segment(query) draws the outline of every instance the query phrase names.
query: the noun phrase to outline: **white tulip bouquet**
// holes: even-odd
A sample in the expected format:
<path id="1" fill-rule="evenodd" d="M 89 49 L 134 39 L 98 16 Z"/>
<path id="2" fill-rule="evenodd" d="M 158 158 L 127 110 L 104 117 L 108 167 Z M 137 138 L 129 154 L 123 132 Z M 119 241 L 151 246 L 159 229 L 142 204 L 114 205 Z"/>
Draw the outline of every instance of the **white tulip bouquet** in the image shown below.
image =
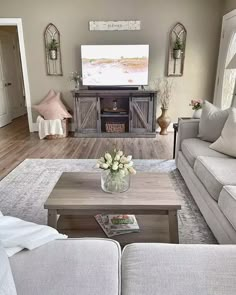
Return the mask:
<path id="1" fill-rule="evenodd" d="M 133 167 L 132 155 L 126 156 L 124 155 L 123 151 L 118 151 L 115 149 L 113 153 L 110 153 L 106 152 L 104 156 L 99 159 L 97 163 L 97 168 L 100 168 L 104 170 L 109 170 L 112 172 L 118 172 L 125 176 L 126 175 L 130 173 L 131 174 L 136 174 L 136 170 Z"/>
<path id="2" fill-rule="evenodd" d="M 106 152 L 105 155 L 98 160 L 96 167 L 105 171 L 102 174 L 102 187 L 104 191 L 109 192 L 121 192 L 126 191 L 129 187 L 130 177 L 129 179 L 130 174 L 135 175 L 136 171 L 133 166 L 132 155 L 126 156 L 124 155 L 123 151 L 114 149 L 115 150 L 111 153 Z"/>

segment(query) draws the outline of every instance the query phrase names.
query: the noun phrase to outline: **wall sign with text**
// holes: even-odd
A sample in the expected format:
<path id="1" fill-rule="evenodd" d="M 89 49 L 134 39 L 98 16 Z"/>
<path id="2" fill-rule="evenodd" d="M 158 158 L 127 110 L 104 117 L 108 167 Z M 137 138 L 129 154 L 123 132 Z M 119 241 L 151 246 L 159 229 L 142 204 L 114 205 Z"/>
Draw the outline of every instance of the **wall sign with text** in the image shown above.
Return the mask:
<path id="1" fill-rule="evenodd" d="M 135 20 L 137 21 L 89 21 L 89 30 L 92 31 L 119 31 L 130 30 L 132 31 L 141 30 L 141 21 L 139 21 Z"/>

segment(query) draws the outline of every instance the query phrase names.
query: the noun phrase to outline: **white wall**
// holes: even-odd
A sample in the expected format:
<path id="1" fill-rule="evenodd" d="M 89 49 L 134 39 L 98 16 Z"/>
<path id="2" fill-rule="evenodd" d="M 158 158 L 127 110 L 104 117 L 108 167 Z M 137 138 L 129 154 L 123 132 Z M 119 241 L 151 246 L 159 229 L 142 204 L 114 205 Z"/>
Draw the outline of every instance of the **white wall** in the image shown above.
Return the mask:
<path id="1" fill-rule="evenodd" d="M 188 31 L 184 77 L 175 79 L 175 88 L 169 114 L 174 122 L 180 116 L 191 116 L 192 112 L 188 102 L 193 98 L 199 98 L 212 100 L 215 80 L 215 76 L 218 53 L 222 11 L 223 5 L 221 0 L 146 0 L 126 0 L 121 1 L 113 0 L 71 0 L 63 1 L 49 0 L 34 1 L 26 0 L 9 0 L 1 2 L 0 17 L 21 17 L 23 21 L 23 26 L 30 83 L 32 103 L 38 103 L 50 88 L 62 91 L 65 99 L 69 105 L 73 107 L 73 101 L 69 91 L 71 86 L 68 79 L 70 71 L 80 70 L 80 44 L 150 44 L 150 79 L 154 80 L 165 73 L 169 30 L 178 21 L 183 23 Z M 61 38 L 62 60 L 64 77 L 50 77 L 46 75 L 45 58 L 43 36 L 44 29 L 50 22 L 54 23 L 61 32 Z M 136 32 L 132 31 L 114 32 L 88 32 L 88 20 L 131 20 L 133 19 L 142 20 L 142 30 Z"/>

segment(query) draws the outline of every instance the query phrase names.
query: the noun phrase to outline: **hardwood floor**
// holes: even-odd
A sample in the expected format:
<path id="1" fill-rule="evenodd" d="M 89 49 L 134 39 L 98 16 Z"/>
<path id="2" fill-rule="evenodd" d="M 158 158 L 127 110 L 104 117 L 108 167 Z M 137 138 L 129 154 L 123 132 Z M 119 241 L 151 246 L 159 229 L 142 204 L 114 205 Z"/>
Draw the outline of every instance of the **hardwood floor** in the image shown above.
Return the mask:
<path id="1" fill-rule="evenodd" d="M 136 159 L 172 159 L 173 141 L 173 133 L 171 133 L 167 136 L 161 136 L 159 135 L 155 138 L 122 138 L 118 139 L 94 138 L 75 138 L 72 136 L 67 138 L 54 140 L 39 140 L 37 133 L 29 133 L 26 115 L 15 120 L 10 124 L 0 129 L 0 179 L 5 176 L 20 163 L 27 158 L 75 158 L 97 158 L 104 154 L 105 151 L 109 151 L 115 147 L 123 150 L 127 154 L 131 154 Z"/>

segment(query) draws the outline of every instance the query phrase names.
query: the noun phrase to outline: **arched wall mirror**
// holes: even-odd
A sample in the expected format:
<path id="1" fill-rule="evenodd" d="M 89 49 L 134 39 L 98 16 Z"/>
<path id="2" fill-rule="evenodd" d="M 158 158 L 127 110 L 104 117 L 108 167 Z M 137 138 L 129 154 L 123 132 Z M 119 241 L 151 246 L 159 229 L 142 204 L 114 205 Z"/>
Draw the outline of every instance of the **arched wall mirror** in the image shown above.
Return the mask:
<path id="1" fill-rule="evenodd" d="M 170 32 L 169 43 L 169 52 L 168 59 L 167 72 L 167 76 L 183 76 L 185 55 L 186 45 L 187 31 L 183 24 L 179 23 L 177 23 Z"/>
<path id="2" fill-rule="evenodd" d="M 47 74 L 53 76 L 62 76 L 63 74 L 62 70 L 61 55 L 60 34 L 56 26 L 51 23 L 46 27 L 44 34 L 45 48 L 46 62 L 46 66 Z"/>
<path id="3" fill-rule="evenodd" d="M 230 107 L 234 104 L 235 100 L 235 94 L 236 68 L 236 31 L 232 33 L 231 40 L 230 40 L 227 53 L 225 67 L 223 78 L 222 96 L 221 105 L 222 109 L 226 109 Z"/>
<path id="4" fill-rule="evenodd" d="M 232 106 L 236 107 L 236 9 L 227 14 L 223 18 L 220 48 L 218 62 L 217 74 L 215 86 L 214 100 L 214 104 L 222 109 L 226 109 Z"/>

